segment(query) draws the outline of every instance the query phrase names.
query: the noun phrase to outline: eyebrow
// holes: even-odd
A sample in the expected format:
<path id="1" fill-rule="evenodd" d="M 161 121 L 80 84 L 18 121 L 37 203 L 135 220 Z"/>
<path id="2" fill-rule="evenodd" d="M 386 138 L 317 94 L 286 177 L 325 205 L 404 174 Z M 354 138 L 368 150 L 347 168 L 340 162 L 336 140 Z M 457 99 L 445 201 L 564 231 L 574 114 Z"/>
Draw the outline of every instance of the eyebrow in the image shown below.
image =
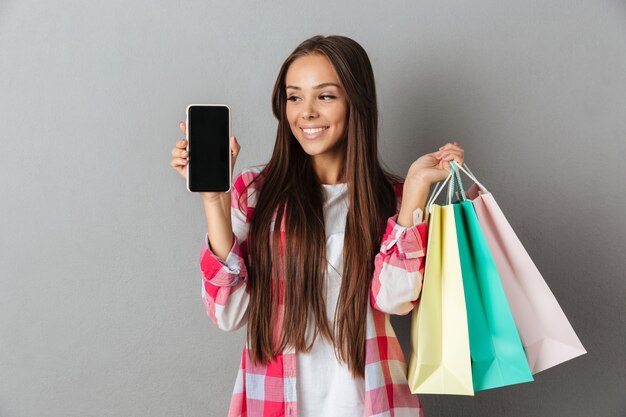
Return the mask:
<path id="1" fill-rule="evenodd" d="M 338 84 L 334 83 L 323 83 L 313 87 L 313 89 L 320 89 L 325 88 L 331 86 L 335 87 L 339 89 L 340 87 Z M 301 88 L 296 86 L 288 85 L 287 84 L 286 89 L 290 89 L 301 90 Z"/>

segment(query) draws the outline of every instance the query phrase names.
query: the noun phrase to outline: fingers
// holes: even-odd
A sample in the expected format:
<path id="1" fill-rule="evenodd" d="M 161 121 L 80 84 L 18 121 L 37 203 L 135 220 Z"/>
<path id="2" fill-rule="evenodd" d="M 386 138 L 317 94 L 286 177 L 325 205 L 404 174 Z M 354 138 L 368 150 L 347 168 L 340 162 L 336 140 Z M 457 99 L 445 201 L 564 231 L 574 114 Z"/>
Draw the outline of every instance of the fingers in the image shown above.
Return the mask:
<path id="1" fill-rule="evenodd" d="M 170 165 L 174 167 L 177 166 L 183 166 L 187 164 L 188 162 L 189 161 L 185 158 L 175 158 L 171 161 Z"/>
<path id="2" fill-rule="evenodd" d="M 180 139 L 176 144 L 175 148 L 173 148 L 171 152 L 172 156 L 177 157 L 186 158 L 188 155 L 187 150 L 186 152 L 187 141 L 183 139 Z"/>
<path id="3" fill-rule="evenodd" d="M 241 147 L 238 142 L 235 136 L 231 136 L 230 139 L 230 147 L 233 157 L 235 157 L 239 154 Z"/>
<path id="4" fill-rule="evenodd" d="M 456 142 L 452 143 L 448 143 L 445 145 L 439 148 L 439 153 L 444 152 L 452 152 L 450 151 L 459 152 L 463 152 L 463 148 Z"/>
<path id="5" fill-rule="evenodd" d="M 171 154 L 174 158 L 170 161 L 170 166 L 175 169 L 178 173 L 184 177 L 186 176 L 186 166 L 188 162 L 187 157 L 188 157 L 187 146 L 187 140 L 183 138 L 177 141 L 174 148 L 172 149 Z M 179 127 L 184 135 L 186 133 L 186 123 L 182 121 L 179 123 Z"/>
<path id="6" fill-rule="evenodd" d="M 175 168 L 179 166 L 185 166 L 188 162 L 189 161 L 185 158 L 181 157 L 175 157 L 170 163 L 171 166 Z"/>
<path id="7" fill-rule="evenodd" d="M 175 169 L 178 173 L 184 177 L 185 177 L 185 166 L 188 160 L 179 158 L 175 158 L 170 162 L 170 166 Z"/>
<path id="8" fill-rule="evenodd" d="M 187 141 L 185 138 L 181 138 L 176 144 L 176 148 L 186 149 L 187 145 Z M 182 122 L 179 122 L 179 129 L 180 127 L 182 133 L 185 134 L 186 134 L 186 124 L 184 121 L 180 121 Z"/>
<path id="9" fill-rule="evenodd" d="M 234 168 L 236 161 L 237 158 L 240 152 L 241 148 L 235 136 L 231 136 L 230 139 L 231 161 L 231 173 Z"/>
<path id="10" fill-rule="evenodd" d="M 439 152 L 435 152 L 435 156 L 440 160 L 441 166 L 448 170 L 449 170 L 449 161 L 456 160 L 457 164 L 462 165 L 464 160 L 464 150 L 458 143 L 454 142 L 455 143 L 449 143 L 439 148 Z"/>
<path id="11" fill-rule="evenodd" d="M 183 138 L 176 143 L 176 148 L 182 149 L 186 149 L 187 145 L 187 140 Z"/>

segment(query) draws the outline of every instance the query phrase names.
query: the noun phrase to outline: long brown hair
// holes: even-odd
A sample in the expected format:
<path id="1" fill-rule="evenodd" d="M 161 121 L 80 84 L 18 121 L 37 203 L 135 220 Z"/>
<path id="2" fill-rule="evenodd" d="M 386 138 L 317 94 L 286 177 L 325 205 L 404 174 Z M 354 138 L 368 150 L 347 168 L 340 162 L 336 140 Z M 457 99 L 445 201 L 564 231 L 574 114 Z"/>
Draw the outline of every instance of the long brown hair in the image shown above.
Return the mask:
<path id="1" fill-rule="evenodd" d="M 251 361 L 266 364 L 288 345 L 306 353 L 312 346 L 305 339 L 309 314 L 315 321 L 315 337 L 319 336 L 334 344 L 337 358 L 346 363 L 354 376 L 364 377 L 366 317 L 375 256 L 378 252 L 386 218 L 396 212 L 396 199 L 392 184 L 402 180 L 382 169 L 378 157 L 377 140 L 378 118 L 374 77 L 370 61 L 364 49 L 352 39 L 341 36 L 315 36 L 301 43 L 282 64 L 272 94 L 273 113 L 278 120 L 276 140 L 272 156 L 262 173 L 263 180 L 251 224 L 248 248 L 250 256 L 249 274 L 250 303 L 248 309 L 247 338 Z M 327 319 L 324 293 L 327 263 L 325 231 L 323 213 L 323 190 L 310 159 L 293 135 L 286 117 L 286 100 L 285 77 L 290 66 L 296 59 L 309 54 L 322 54 L 328 58 L 337 73 L 348 100 L 345 136 L 341 139 L 344 156 L 342 175 L 348 186 L 349 202 L 344 241 L 342 282 L 332 331 Z M 273 328 L 280 312 L 278 291 L 284 291 L 284 316 L 282 329 Z M 272 233 L 269 228 L 275 214 L 275 229 Z M 284 247 L 280 242 L 281 232 L 284 236 Z M 278 282 L 282 275 L 284 282 Z"/>

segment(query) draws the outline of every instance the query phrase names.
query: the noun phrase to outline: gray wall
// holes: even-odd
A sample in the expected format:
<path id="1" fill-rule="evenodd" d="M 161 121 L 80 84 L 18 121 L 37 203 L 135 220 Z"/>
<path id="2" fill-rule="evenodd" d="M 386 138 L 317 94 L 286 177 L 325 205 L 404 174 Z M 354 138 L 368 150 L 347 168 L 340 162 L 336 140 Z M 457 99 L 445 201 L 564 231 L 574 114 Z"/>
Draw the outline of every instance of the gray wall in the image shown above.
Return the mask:
<path id="1" fill-rule="evenodd" d="M 314 34 L 345 34 L 358 40 L 370 54 L 376 74 L 381 114 L 381 154 L 390 169 L 403 176 L 412 160 L 450 140 L 464 144 L 469 165 L 492 191 L 552 289 L 589 353 L 536 376 L 536 382 L 479 393 L 475 398 L 421 395 L 427 416 L 626 416 L 625 236 L 626 72 L 626 5 L 622 1 L 490 0 L 259 2 L 225 1 L 51 1 L 3 0 L 0 4 L 0 119 L 2 146 L 0 169 L 0 417 L 225 416 L 241 352 L 245 332 L 224 333 L 213 328 L 200 300 L 199 251 L 206 227 L 200 200 L 186 191 L 183 179 L 169 167 L 171 149 L 180 135 L 177 124 L 189 102 L 227 102 L 233 109 L 233 129 L 243 147 L 236 172 L 246 166 L 266 162 L 272 150 L 275 126 L 270 107 L 270 92 L 280 63 L 300 41 Z M 408 318 L 393 319 L 405 348 L 408 340 Z"/>

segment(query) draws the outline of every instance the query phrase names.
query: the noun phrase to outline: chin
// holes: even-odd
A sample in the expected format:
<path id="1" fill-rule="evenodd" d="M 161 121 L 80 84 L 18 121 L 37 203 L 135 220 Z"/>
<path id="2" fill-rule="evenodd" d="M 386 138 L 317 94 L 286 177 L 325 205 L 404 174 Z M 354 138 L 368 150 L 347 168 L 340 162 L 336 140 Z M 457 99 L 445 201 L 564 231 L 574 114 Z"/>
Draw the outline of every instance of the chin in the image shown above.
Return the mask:
<path id="1" fill-rule="evenodd" d="M 310 156 L 314 156 L 325 153 L 328 149 L 326 148 L 321 148 L 317 146 L 314 146 L 314 144 L 307 144 L 303 145 L 301 142 L 300 145 L 304 152 Z"/>

